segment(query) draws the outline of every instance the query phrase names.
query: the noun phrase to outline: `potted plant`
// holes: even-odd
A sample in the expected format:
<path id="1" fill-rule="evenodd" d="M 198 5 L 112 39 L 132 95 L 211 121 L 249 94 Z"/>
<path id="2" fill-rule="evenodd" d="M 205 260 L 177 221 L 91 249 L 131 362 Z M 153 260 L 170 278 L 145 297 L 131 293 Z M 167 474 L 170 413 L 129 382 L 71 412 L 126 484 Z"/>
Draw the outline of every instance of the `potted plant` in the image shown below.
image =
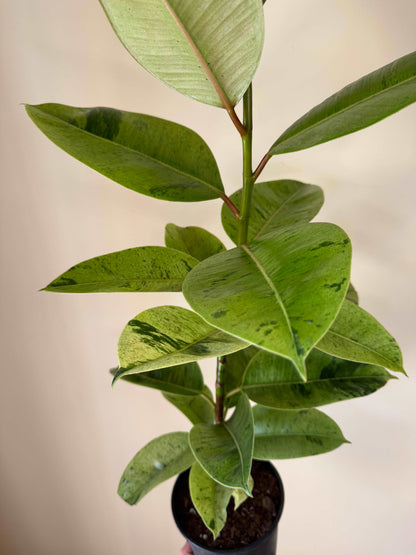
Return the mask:
<path id="1" fill-rule="evenodd" d="M 373 393 L 393 377 L 389 371 L 403 372 L 400 349 L 390 334 L 358 304 L 358 295 L 350 282 L 351 242 L 344 231 L 332 223 L 310 223 L 324 203 L 321 188 L 294 180 L 258 181 L 263 170 L 273 156 L 312 147 L 368 126 L 416 101 L 416 56 L 415 52 L 390 63 L 346 87 L 311 110 L 280 135 L 257 165 L 252 162 L 253 115 L 251 83 L 259 62 L 263 43 L 263 4 L 261 0 L 211 1 L 101 0 L 101 4 L 121 41 L 140 64 L 169 86 L 199 101 L 225 109 L 243 144 L 243 187 L 230 195 L 225 190 L 215 159 L 202 137 L 186 127 L 151 116 L 107 108 L 77 108 L 55 104 L 27 106 L 28 115 L 50 139 L 74 157 L 127 188 L 165 201 L 196 202 L 222 198 L 222 224 L 235 247 L 227 250 L 221 241 L 203 228 L 167 224 L 164 246 L 139 247 L 96 257 L 76 265 L 46 286 L 47 291 L 80 293 L 109 292 L 182 291 L 192 310 L 174 306 L 157 306 L 132 317 L 122 332 L 118 343 L 119 367 L 113 371 L 113 381 L 120 379 L 162 391 L 165 398 L 185 414 L 193 425 L 190 432 L 170 432 L 145 445 L 128 465 L 120 481 L 119 494 L 132 505 L 162 481 L 189 469 L 189 487 L 193 505 L 210 532 L 205 539 L 208 546 L 220 533 L 226 521 L 227 506 L 248 506 L 257 481 L 251 477 L 252 461 L 299 457 L 328 452 L 346 441 L 337 424 L 315 407 Z M 206 387 L 197 361 L 216 357 L 215 395 Z M 243 117 L 238 117 L 235 107 L 242 99 Z M 279 516 L 281 502 L 270 510 Z"/>

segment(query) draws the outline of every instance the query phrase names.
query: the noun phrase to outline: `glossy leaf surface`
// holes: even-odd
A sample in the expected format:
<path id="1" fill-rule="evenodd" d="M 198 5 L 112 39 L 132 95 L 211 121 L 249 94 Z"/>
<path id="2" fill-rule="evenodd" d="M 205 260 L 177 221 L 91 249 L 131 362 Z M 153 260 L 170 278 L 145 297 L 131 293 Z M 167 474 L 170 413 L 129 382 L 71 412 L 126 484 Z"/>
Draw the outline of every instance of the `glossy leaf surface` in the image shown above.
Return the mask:
<path id="1" fill-rule="evenodd" d="M 210 326 L 196 314 L 184 308 L 172 306 L 162 306 L 149 309 L 141 313 L 128 322 L 121 335 L 118 344 L 118 353 L 120 369 L 116 375 L 116 379 L 123 376 L 192 362 L 206 358 L 214 357 L 230 353 L 245 347 L 246 343 Z"/>
<path id="2" fill-rule="evenodd" d="M 199 227 L 192 226 L 186 227 L 181 227 L 174 224 L 167 224 L 165 230 L 165 242 L 166 246 L 183 252 L 201 261 L 213 255 L 226 250 L 223 244 L 219 239 L 209 232 Z"/>
<path id="3" fill-rule="evenodd" d="M 306 184 L 292 180 L 281 180 L 254 184 L 248 230 L 248 244 L 262 236 L 290 225 L 305 223 L 309 222 L 318 213 L 324 202 L 323 190 L 318 186 Z M 227 234 L 233 242 L 237 244 L 238 234 L 238 222 L 225 203 L 222 208 L 222 224 Z M 242 188 L 230 196 L 230 200 L 241 210 Z"/>
<path id="4" fill-rule="evenodd" d="M 190 445 L 196 459 L 202 467 L 214 480 L 227 487 L 240 488 L 249 493 L 249 477 L 251 469 L 253 446 L 253 417 L 249 400 L 245 395 L 241 395 L 235 410 L 228 421 L 214 425 L 198 424 L 192 428 L 189 437 Z"/>
<path id="5" fill-rule="evenodd" d="M 53 292 L 74 293 L 122 292 L 144 292 L 181 291 L 183 281 L 189 271 L 197 264 L 198 260 L 188 255 L 169 248 L 156 246 L 133 248 L 96 257 L 82 262 L 74 266 L 50 283 L 44 290 Z"/>
<path id="6" fill-rule="evenodd" d="M 188 434 L 184 432 L 173 432 L 158 437 L 151 441 L 137 453 L 127 466 L 121 478 L 118 489 L 118 493 L 123 500 L 132 505 L 138 503 L 148 492 L 161 483 L 182 472 L 191 466 L 194 461 L 194 458 L 188 444 Z"/>
<path id="7" fill-rule="evenodd" d="M 166 400 L 172 404 L 186 416 L 190 421 L 194 425 L 199 423 L 214 424 L 214 404 L 210 390 L 205 385 L 203 390 L 200 394 L 191 396 L 166 393 L 163 394 Z"/>
<path id="8" fill-rule="evenodd" d="M 262 0 L 234 0 L 228 3 L 221 0 L 101 0 L 102 5 L 116 33 L 130 54 L 146 69 L 156 77 L 174 89 L 201 102 L 225 108 L 234 107 L 249 85 L 257 68 L 262 50 L 264 35 Z"/>
<path id="9" fill-rule="evenodd" d="M 290 227 L 275 235 L 270 234 L 248 246 L 243 245 L 215 256 L 198 264 L 187 276 L 183 285 L 183 292 L 191 307 L 213 325 L 262 348 L 281 355 L 293 361 L 301 376 L 305 377 L 304 359 L 333 322 L 345 295 L 349 282 L 351 247 L 349 239 L 341 229 L 332 224 L 315 223 Z"/>
<path id="10" fill-rule="evenodd" d="M 396 341 L 376 319 L 360 307 L 349 301 L 345 300 L 337 317 L 330 329 L 317 345 L 318 349 L 334 356 L 358 362 L 380 365 L 391 370 L 405 373 L 402 364 L 402 358 L 400 349 Z"/>
<path id="11" fill-rule="evenodd" d="M 347 442 L 337 424 L 325 414 L 315 409 L 307 409 L 298 411 L 273 409 L 257 405 L 253 409 L 255 428 L 254 458 L 264 460 L 297 458 L 324 453 L 332 450 Z"/>
<path id="12" fill-rule="evenodd" d="M 416 51 L 404 56 L 348 85 L 344 88 L 321 103 L 299 119 L 280 136 L 269 151 L 271 155 L 297 151 L 311 147 L 362 129 L 375 123 L 416 101 Z"/>
<path id="13" fill-rule="evenodd" d="M 35 106 L 25 106 L 28 114 L 41 131 L 54 143 L 76 159 L 116 182 L 139 193 L 160 199 L 174 201 L 202 201 L 221 197 L 223 187 L 216 162 L 208 146 L 195 132 L 178 124 L 150 116 L 102 107 L 92 108 L 79 108 L 57 104 L 43 104 Z"/>

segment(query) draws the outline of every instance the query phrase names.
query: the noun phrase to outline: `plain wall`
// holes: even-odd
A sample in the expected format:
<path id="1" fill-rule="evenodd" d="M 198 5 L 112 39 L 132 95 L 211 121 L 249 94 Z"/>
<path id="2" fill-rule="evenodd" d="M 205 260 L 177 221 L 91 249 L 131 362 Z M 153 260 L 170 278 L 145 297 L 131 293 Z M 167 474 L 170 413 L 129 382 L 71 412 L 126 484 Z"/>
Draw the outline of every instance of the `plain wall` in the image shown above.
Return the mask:
<path id="1" fill-rule="evenodd" d="M 144 309 L 161 304 L 185 304 L 180 294 L 57 295 L 37 291 L 70 266 L 90 257 L 135 246 L 163 244 L 164 224 L 199 225 L 217 234 L 231 247 L 219 225 L 220 201 L 178 205 L 141 196 L 106 179 L 60 151 L 35 128 L 19 103 L 59 102 L 79 106 L 107 106 L 159 116 L 187 125 L 202 135 L 213 150 L 229 193 L 240 187 L 240 141 L 224 111 L 189 100 L 151 77 L 128 55 L 112 31 L 97 0 L 4 0 L 0 3 L 2 92 L 1 113 L 1 312 L 2 372 L 0 398 L 0 552 L 5 555 L 175 555 L 183 542 L 172 521 L 169 504 L 172 480 L 155 489 L 136 508 L 128 506 L 115 494 L 120 474 L 137 450 L 156 435 L 189 428 L 187 421 L 156 392 L 119 382 L 112 391 L 108 369 L 116 364 L 116 340 L 127 321 Z M 337 223 L 351 236 L 354 250 L 352 280 L 360 294 L 361 305 L 375 315 L 400 342 L 409 378 L 401 377 L 372 396 L 323 408 L 337 421 L 352 444 L 322 456 L 276 463 L 285 483 L 287 501 L 279 532 L 279 553 L 286 555 L 410 555 L 416 552 L 415 517 L 416 420 L 415 348 L 416 109 L 411 107 L 362 132 L 301 152 L 273 158 L 261 179 L 293 178 L 323 186 L 327 203 L 317 219 Z M 296 118 L 346 84 L 415 49 L 415 0 L 302 0 L 286 2 L 269 0 L 266 4 L 266 38 L 263 57 L 254 81 L 255 157 L 258 161 L 271 144 Z M 212 385 L 212 361 L 203 365 Z"/>

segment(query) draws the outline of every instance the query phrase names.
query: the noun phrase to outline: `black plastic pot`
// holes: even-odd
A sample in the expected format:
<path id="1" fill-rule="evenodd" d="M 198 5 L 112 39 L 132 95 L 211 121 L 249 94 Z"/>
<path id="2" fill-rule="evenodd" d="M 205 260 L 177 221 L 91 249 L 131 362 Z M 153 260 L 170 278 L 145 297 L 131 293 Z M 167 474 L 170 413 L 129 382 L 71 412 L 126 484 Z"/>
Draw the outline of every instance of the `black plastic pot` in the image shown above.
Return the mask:
<path id="1" fill-rule="evenodd" d="M 183 517 L 179 508 L 179 500 L 183 492 L 187 487 L 189 472 L 188 470 L 179 475 L 174 485 L 172 493 L 172 511 L 175 522 L 180 532 L 190 544 L 195 555 L 209 555 L 215 553 L 219 554 L 250 555 L 276 555 L 277 537 L 277 530 L 279 521 L 283 510 L 284 500 L 284 491 L 282 481 L 277 471 L 271 463 L 267 462 L 269 469 L 277 479 L 280 491 L 280 501 L 277 509 L 277 513 L 271 528 L 260 538 L 252 543 L 236 549 L 222 549 L 211 547 L 207 547 L 197 543 L 189 538 L 184 531 L 182 519 Z"/>

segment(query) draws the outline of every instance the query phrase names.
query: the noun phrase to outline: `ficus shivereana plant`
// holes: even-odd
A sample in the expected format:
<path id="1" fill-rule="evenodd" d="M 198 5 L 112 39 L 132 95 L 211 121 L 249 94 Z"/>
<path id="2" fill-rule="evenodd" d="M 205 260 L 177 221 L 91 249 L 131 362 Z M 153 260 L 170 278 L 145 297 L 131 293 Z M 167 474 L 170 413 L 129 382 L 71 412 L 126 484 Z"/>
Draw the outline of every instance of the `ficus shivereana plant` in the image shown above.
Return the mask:
<path id="1" fill-rule="evenodd" d="M 102 7 L 119 39 L 138 62 L 162 82 L 197 101 L 224 109 L 241 138 L 243 151 L 242 188 L 230 194 L 226 190 L 212 152 L 202 138 L 189 128 L 152 116 L 109 108 L 79 108 L 57 104 L 26 105 L 29 116 L 44 134 L 67 153 L 121 185 L 145 195 L 166 201 L 197 202 L 222 199 L 221 225 L 235 246 L 227 250 L 223 243 L 206 229 L 167 223 L 164 246 L 142 246 L 97 257 L 75 265 L 44 288 L 48 291 L 70 293 L 119 292 L 183 292 L 191 310 L 175 306 L 157 306 L 132 317 L 122 331 L 118 344 L 119 368 L 112 370 L 114 383 L 119 379 L 158 390 L 193 423 L 190 432 L 171 432 L 156 438 L 139 450 L 124 472 L 117 491 L 124 500 L 133 505 L 158 484 L 190 467 L 190 491 L 195 507 L 215 537 L 225 524 L 226 506 L 233 495 L 238 504 L 251 494 L 252 482 L 250 474 L 252 459 L 277 459 L 303 457 L 327 452 L 347 442 L 337 424 L 316 407 L 373 393 L 394 377 L 389 371 L 403 372 L 400 349 L 394 339 L 375 318 L 359 306 L 358 295 L 350 282 L 351 244 L 344 230 L 331 223 L 311 223 L 323 204 L 322 188 L 290 179 L 258 182 L 263 169 L 273 156 L 312 147 L 369 126 L 416 101 L 416 53 L 410 53 L 351 83 L 302 116 L 277 138 L 256 167 L 252 160 L 252 82 L 262 51 L 264 32 L 263 0 L 101 0 Z M 215 396 L 206 385 L 197 361 L 216 357 Z M 241 100 L 244 108 L 242 121 L 234 109 Z"/>

